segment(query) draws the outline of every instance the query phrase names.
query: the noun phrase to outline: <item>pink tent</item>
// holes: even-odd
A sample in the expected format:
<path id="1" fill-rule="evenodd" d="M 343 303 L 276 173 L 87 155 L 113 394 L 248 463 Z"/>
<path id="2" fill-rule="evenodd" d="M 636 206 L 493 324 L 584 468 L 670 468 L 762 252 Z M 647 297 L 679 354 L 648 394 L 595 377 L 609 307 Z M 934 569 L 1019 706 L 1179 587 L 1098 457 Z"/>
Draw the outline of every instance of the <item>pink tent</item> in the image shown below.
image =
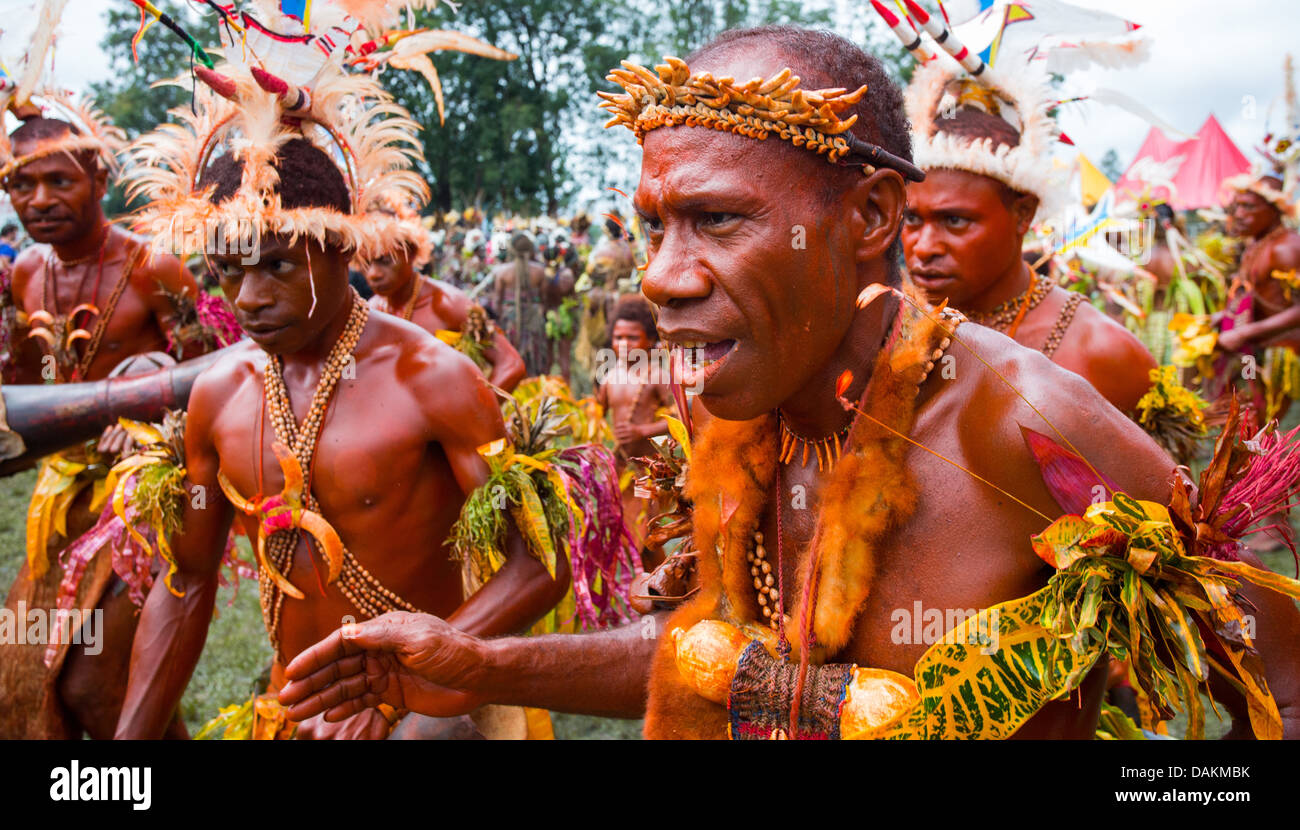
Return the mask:
<path id="1" fill-rule="evenodd" d="M 1134 157 L 1134 162 L 1115 184 L 1117 201 L 1122 201 L 1142 194 L 1146 188 L 1148 179 L 1158 180 L 1164 177 L 1157 166 L 1180 154 L 1179 149 L 1184 142 L 1177 142 L 1170 139 L 1160 130 L 1153 126 L 1149 131 L 1143 143 Z M 1153 186 L 1153 195 L 1159 198 L 1168 198 L 1168 188 Z"/>
<path id="2" fill-rule="evenodd" d="M 1249 171 L 1250 163 L 1223 130 L 1212 113 L 1197 133 L 1197 139 L 1183 144 L 1188 155 L 1174 180 L 1177 187 L 1177 193 L 1172 205 L 1177 211 L 1222 205 L 1220 186 L 1224 179 Z"/>
<path id="3" fill-rule="evenodd" d="M 1170 205 L 1178 211 L 1221 205 L 1220 185 L 1224 179 L 1251 169 L 1249 162 L 1223 130 L 1212 113 L 1203 124 L 1195 137 L 1183 142 L 1171 141 L 1158 128 L 1152 127 L 1130 167 L 1116 184 L 1116 193 L 1121 200 L 1142 194 L 1150 184 L 1153 197 L 1169 199 L 1169 189 L 1158 183 L 1172 181 L 1176 189 Z"/>

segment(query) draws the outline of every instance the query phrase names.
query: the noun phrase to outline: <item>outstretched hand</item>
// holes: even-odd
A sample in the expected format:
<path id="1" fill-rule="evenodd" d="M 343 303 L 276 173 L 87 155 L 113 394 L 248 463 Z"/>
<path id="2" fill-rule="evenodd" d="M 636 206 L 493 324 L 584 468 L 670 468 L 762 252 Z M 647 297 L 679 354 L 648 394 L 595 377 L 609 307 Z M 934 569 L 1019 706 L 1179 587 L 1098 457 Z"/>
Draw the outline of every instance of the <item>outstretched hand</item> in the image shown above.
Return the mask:
<path id="1" fill-rule="evenodd" d="M 323 712 L 327 722 L 335 722 L 382 704 L 435 717 L 448 717 L 466 714 L 484 703 L 465 688 L 470 677 L 483 663 L 480 641 L 432 615 L 392 612 L 364 622 L 346 625 L 298 655 L 284 670 L 288 682 L 279 693 L 279 701 L 289 708 L 288 717 L 300 722 Z"/>

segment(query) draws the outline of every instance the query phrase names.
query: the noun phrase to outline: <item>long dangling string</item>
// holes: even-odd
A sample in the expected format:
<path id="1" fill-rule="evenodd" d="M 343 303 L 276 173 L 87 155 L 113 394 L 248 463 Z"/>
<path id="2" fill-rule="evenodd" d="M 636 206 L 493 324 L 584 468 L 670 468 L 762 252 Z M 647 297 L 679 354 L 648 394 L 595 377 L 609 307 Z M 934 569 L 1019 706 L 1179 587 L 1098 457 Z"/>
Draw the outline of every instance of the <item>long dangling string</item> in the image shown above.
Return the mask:
<path id="1" fill-rule="evenodd" d="M 778 646 L 779 654 L 783 661 L 788 661 L 790 650 L 790 645 L 785 628 L 784 608 L 786 601 L 786 589 L 784 583 L 783 537 L 783 527 L 782 504 L 784 489 L 784 483 L 783 466 L 778 459 L 776 502 L 777 558 L 777 579 L 779 600 L 774 610 L 777 615 L 779 641 Z"/>
<path id="2" fill-rule="evenodd" d="M 260 502 L 264 497 L 264 462 L 263 458 L 264 450 L 264 414 L 267 408 L 266 385 L 264 381 L 261 399 L 261 405 L 258 412 L 257 425 L 257 432 L 255 444 L 255 449 L 257 461 L 257 494 L 255 500 Z M 275 358 L 268 355 L 268 361 Z"/>
<path id="3" fill-rule="evenodd" d="M 313 315 L 317 305 L 317 296 L 314 281 L 314 275 L 311 264 L 311 251 L 309 245 L 307 251 L 308 258 L 309 282 L 312 302 L 309 311 L 309 318 Z"/>
<path id="4" fill-rule="evenodd" d="M 1105 484 L 1105 480 L 1092 464 L 1059 428 L 1013 384 L 1001 373 L 959 336 L 955 333 L 956 325 L 946 325 L 944 321 L 903 292 L 894 290 L 898 295 L 942 329 L 954 342 L 959 343 L 1034 411 L 1061 440 L 1065 446 L 1081 459 L 1098 480 L 1109 491 L 1109 486 Z M 954 463 L 924 446 L 913 441 L 916 445 L 947 461 Z M 970 471 L 953 464 L 966 472 Z M 1025 504 L 1018 499 L 1017 503 Z"/>

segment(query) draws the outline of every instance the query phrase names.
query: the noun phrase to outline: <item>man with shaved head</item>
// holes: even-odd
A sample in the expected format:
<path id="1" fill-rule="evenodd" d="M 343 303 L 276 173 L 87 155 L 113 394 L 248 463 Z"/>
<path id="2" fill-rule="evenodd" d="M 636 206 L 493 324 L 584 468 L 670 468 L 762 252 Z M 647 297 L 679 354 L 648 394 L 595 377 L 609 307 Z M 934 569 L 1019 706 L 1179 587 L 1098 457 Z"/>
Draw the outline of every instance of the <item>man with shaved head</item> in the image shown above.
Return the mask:
<path id="1" fill-rule="evenodd" d="M 633 205 L 646 233 L 650 258 L 642 291 L 657 306 L 660 337 L 691 355 L 680 381 L 700 390 L 693 411 L 695 437 L 685 492 L 693 504 L 694 574 L 689 585 L 657 580 L 661 609 L 622 630 L 586 635 L 480 640 L 428 615 L 392 614 L 342 629 L 300 655 L 286 672 L 292 682 L 280 695 L 296 718 L 323 711 L 330 720 L 383 703 L 446 715 L 486 700 L 602 715 L 645 718 L 648 738 L 850 737 L 839 717 L 848 679 L 909 677 L 929 643 L 894 624 L 900 609 L 988 608 L 1042 589 L 1052 571 L 1031 549 L 1029 539 L 1060 513 L 1021 435 L 1020 424 L 1047 430 L 1037 410 L 1128 494 L 1164 503 L 1171 460 L 1082 379 L 995 332 L 927 311 L 922 301 L 899 288 L 898 235 L 906 205 L 905 179 L 917 180 L 898 91 L 875 58 L 838 35 L 781 26 L 728 32 L 687 58 L 649 69 L 626 64 L 610 76 L 626 93 L 605 96 L 615 121 L 632 128 L 645 149 Z M 1105 681 L 1103 660 L 1066 700 L 1027 702 L 1014 736 L 1092 738 Z M 1280 705 L 1295 700 L 1298 679 L 1289 650 L 1300 621 L 1289 601 L 1244 588 L 1268 619 L 1257 642 Z M 953 356 L 955 374 L 937 368 Z"/>

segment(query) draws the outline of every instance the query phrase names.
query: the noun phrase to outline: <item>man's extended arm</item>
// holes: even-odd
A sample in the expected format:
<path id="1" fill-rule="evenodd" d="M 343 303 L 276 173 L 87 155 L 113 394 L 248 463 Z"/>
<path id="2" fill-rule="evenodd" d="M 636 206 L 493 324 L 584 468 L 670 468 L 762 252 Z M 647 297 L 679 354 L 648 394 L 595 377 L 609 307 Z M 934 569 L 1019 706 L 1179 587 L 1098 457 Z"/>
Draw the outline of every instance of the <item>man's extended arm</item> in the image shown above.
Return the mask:
<path id="1" fill-rule="evenodd" d="M 526 367 L 522 358 L 499 327 L 492 326 L 492 342 L 484 350 L 484 356 L 493 365 L 489 382 L 508 392 L 512 391 L 526 375 Z"/>
<path id="2" fill-rule="evenodd" d="M 1300 296 L 1294 304 L 1282 311 L 1266 318 L 1238 325 L 1220 336 L 1220 342 L 1225 348 L 1233 351 L 1238 350 L 1248 343 L 1255 343 L 1269 340 L 1283 333 L 1300 328 Z M 1288 244 L 1276 246 L 1265 267 L 1269 274 L 1268 279 L 1272 279 L 1271 274 L 1274 271 L 1300 268 L 1300 245 Z"/>
<path id="3" fill-rule="evenodd" d="M 214 606 L 221 557 L 232 518 L 232 508 L 222 494 L 216 478 L 220 462 L 211 443 L 206 413 L 211 411 L 212 399 L 200 380 L 192 396 L 186 436 L 187 484 L 181 530 L 172 542 L 178 568 L 171 578 L 171 584 L 181 597 L 168 590 L 162 571 L 156 579 L 143 609 L 133 644 L 128 685 L 117 729 L 116 738 L 160 738 L 180 700 L 203 649 Z M 201 507 L 195 507 L 194 493 L 202 494 Z"/>
<path id="4" fill-rule="evenodd" d="M 431 716 L 455 716 L 487 703 L 531 706 L 556 711 L 610 717 L 638 718 L 644 716 L 651 659 L 670 612 L 659 612 L 612 631 L 577 635 L 565 634 L 485 640 L 468 635 L 431 615 L 396 612 L 342 628 L 297 656 L 285 670 L 289 682 L 280 693 L 280 701 L 290 707 L 289 716 L 297 721 L 324 712 L 331 723 L 382 703 Z"/>

